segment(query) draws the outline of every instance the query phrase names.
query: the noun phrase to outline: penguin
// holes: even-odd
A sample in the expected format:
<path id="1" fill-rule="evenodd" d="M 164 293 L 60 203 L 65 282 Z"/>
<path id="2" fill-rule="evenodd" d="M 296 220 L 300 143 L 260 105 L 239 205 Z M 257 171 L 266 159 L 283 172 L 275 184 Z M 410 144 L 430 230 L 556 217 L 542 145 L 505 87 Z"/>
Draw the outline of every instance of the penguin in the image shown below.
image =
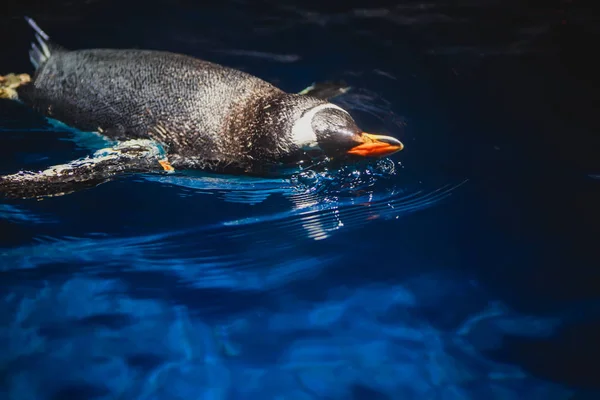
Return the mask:
<path id="1" fill-rule="evenodd" d="M 230 174 L 267 175 L 277 167 L 296 166 L 319 159 L 358 159 L 388 156 L 403 149 L 403 143 L 394 137 L 367 133 L 360 129 L 349 112 L 331 102 L 331 97 L 346 91 L 340 86 L 314 85 L 299 93 L 289 93 L 249 73 L 187 55 L 164 51 L 133 49 L 95 49 L 69 50 L 55 43 L 31 18 L 24 17 L 36 34 L 28 55 L 36 71 L 30 79 L 22 79 L 10 97 L 22 103 L 43 115 L 82 131 L 96 132 L 121 145 L 125 143 L 153 143 L 160 147 L 162 156 L 155 165 L 165 171 L 196 170 Z M 102 169 L 95 165 L 96 174 Z"/>

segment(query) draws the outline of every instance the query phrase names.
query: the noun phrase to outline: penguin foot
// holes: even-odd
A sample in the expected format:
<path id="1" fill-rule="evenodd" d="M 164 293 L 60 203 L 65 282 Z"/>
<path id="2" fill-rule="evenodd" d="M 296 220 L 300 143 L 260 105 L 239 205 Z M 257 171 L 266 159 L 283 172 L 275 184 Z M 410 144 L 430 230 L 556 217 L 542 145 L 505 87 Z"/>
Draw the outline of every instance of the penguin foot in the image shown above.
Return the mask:
<path id="1" fill-rule="evenodd" d="M 163 159 L 158 161 L 164 170 L 164 171 L 171 172 L 175 171 L 174 167 L 171 165 L 167 159 Z"/>
<path id="2" fill-rule="evenodd" d="M 17 99 L 17 94 L 16 89 L 21 86 L 31 81 L 31 77 L 27 74 L 17 74 L 11 73 L 4 76 L 0 76 L 0 98 L 9 99 Z"/>
<path id="3" fill-rule="evenodd" d="M 298 93 L 302 95 L 306 95 L 319 98 L 324 100 L 328 100 L 346 93 L 352 88 L 345 83 L 341 81 L 337 82 L 329 81 L 319 82 L 314 83 L 308 87 Z"/>

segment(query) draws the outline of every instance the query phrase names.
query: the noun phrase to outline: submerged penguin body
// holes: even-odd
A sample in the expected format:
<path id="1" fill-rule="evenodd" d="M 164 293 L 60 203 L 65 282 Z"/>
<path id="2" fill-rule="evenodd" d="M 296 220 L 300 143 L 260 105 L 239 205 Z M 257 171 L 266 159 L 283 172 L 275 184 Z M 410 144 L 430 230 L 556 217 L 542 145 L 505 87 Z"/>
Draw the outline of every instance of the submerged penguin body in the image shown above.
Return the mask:
<path id="1" fill-rule="evenodd" d="M 114 140 L 151 139 L 163 145 L 173 168 L 185 169 L 231 170 L 255 174 L 269 165 L 291 163 L 307 159 L 309 151 L 332 157 L 341 155 L 378 156 L 390 154 L 401 149 L 403 144 L 391 137 L 365 134 L 357 127 L 349 113 L 324 99 L 308 95 L 287 93 L 267 82 L 244 72 L 185 55 L 161 51 L 100 49 L 70 51 L 51 43 L 48 36 L 31 20 L 27 20 L 37 32 L 38 47 L 34 42 L 30 57 L 37 70 L 31 82 L 18 89 L 18 99 L 43 114 L 85 131 L 96 131 Z"/>

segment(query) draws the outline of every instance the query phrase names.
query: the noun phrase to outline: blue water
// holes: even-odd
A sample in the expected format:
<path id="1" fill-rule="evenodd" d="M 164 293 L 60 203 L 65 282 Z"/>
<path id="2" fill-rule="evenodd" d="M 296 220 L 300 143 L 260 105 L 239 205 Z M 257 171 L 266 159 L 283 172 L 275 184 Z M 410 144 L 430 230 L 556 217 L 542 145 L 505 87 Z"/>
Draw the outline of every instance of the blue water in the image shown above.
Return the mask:
<path id="1" fill-rule="evenodd" d="M 140 47 L 179 51 L 246 70 L 291 91 L 299 91 L 316 80 L 345 79 L 354 90 L 334 101 L 348 109 L 365 130 L 393 135 L 405 142 L 405 150 L 379 162 L 320 173 L 305 172 L 288 181 L 208 175 L 132 176 L 67 195 L 39 200 L 0 200 L 0 399 L 21 400 L 98 399 L 596 399 L 600 397 L 599 349 L 600 293 L 597 250 L 600 169 L 591 106 L 583 99 L 591 93 L 587 71 L 567 40 L 584 41 L 589 14 L 559 7 L 519 8 L 518 3 L 447 6 L 441 3 L 354 4 L 216 2 L 202 6 L 189 2 L 155 3 L 97 1 L 32 9 L 20 4 L 0 19 L 0 33 L 15 38 L 3 47 L 0 73 L 29 72 L 26 50 L 31 36 L 20 16 L 28 14 L 65 47 Z M 0 102 L 0 174 L 69 162 L 102 145 L 98 138 L 46 120 L 17 104 Z"/>

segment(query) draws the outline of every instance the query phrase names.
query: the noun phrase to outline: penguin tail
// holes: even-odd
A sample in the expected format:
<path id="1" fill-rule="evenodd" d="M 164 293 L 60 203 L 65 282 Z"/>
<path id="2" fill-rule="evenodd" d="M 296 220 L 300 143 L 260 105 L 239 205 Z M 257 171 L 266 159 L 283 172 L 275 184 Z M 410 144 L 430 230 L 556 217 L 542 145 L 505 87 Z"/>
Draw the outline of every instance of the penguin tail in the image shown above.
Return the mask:
<path id="1" fill-rule="evenodd" d="M 61 47 L 51 41 L 49 35 L 42 30 L 33 19 L 26 16 L 25 19 L 29 25 L 35 32 L 35 41 L 31 41 L 31 46 L 29 52 L 29 57 L 32 64 L 36 70 L 42 66 L 55 52 L 60 51 Z"/>

